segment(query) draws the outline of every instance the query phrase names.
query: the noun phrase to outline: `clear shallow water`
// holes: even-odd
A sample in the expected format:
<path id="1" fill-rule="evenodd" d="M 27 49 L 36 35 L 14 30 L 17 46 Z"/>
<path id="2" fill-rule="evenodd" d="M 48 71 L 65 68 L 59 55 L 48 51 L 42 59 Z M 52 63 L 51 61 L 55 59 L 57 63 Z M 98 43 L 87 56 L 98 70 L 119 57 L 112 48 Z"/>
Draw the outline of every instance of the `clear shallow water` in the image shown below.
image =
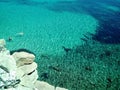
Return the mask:
<path id="1" fill-rule="evenodd" d="M 120 1 L 116 1 L 110 0 L 102 1 L 96 0 L 95 2 L 88 0 L 87 1 L 81 0 L 50 0 L 52 1 L 46 0 L 0 0 L 0 17 L 1 15 L 0 22 L 0 30 L 1 28 L 0 38 L 4 38 L 7 39 L 8 37 L 12 37 L 13 41 L 9 43 L 8 41 L 8 47 L 11 49 L 25 48 L 30 49 L 35 51 L 33 52 L 50 53 L 48 54 L 57 53 L 63 53 L 63 51 L 61 47 L 64 46 L 70 48 L 74 47 L 76 45 L 83 43 L 80 38 L 84 38 L 84 34 L 92 33 L 90 34 L 95 34 L 93 37 L 94 39 L 99 41 L 103 43 L 120 43 L 119 35 L 120 31 L 120 24 L 119 20 L 120 10 L 119 5 L 120 7 Z M 15 34 L 20 32 L 24 32 L 24 36 L 19 38 L 14 36 L 16 35 Z"/>
<path id="2" fill-rule="evenodd" d="M 62 45 L 63 46 L 71 48 L 76 45 L 80 44 L 83 42 L 79 39 L 82 38 L 84 34 L 91 33 L 95 33 L 95 31 L 98 25 L 98 21 L 96 19 L 89 15 L 80 13 L 80 14 L 73 13 L 69 12 L 56 12 L 46 8 L 41 5 L 40 2 L 38 2 L 34 1 L 34 3 L 32 3 L 28 1 L 29 4 L 22 4 L 18 2 L 2 2 L 0 5 L 1 9 L 0 12 L 2 21 L 0 26 L 1 28 L 1 38 L 3 38 L 7 39 L 8 37 L 12 37 L 13 39 L 13 41 L 7 44 L 10 49 L 26 48 L 32 50 L 34 50 L 34 52 L 41 53 L 47 53 L 51 54 L 56 53 L 58 54 L 63 53 Z M 24 36 L 22 37 L 16 37 L 15 34 L 20 32 L 24 32 Z M 35 2 L 37 3 L 37 6 L 34 5 Z M 47 1 L 47 6 L 49 6 L 48 2 Z M 50 6 L 51 8 L 51 4 L 50 2 Z"/>

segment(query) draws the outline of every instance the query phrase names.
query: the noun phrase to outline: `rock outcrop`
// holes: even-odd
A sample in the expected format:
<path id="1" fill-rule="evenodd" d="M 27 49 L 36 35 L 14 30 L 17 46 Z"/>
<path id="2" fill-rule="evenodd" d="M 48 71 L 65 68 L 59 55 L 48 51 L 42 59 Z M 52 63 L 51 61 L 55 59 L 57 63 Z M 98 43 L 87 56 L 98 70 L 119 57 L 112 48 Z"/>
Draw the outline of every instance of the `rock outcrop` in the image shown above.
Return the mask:
<path id="1" fill-rule="evenodd" d="M 33 63 L 33 62 L 35 58 L 36 57 L 32 54 L 30 54 L 26 52 L 14 52 L 16 53 L 12 53 L 14 54 L 12 55 L 16 61 L 17 67 L 29 64 Z"/>
<path id="2" fill-rule="evenodd" d="M 69 90 L 67 89 L 62 88 L 58 87 L 55 87 L 47 83 L 42 81 L 38 81 L 37 78 L 38 80 L 37 67 L 37 63 L 34 62 L 35 56 L 33 54 L 26 52 L 22 51 L 20 52 L 16 52 L 11 55 L 10 54 L 9 49 L 8 51 L 5 47 L 6 43 L 4 39 L 0 39 L 0 90 Z"/>

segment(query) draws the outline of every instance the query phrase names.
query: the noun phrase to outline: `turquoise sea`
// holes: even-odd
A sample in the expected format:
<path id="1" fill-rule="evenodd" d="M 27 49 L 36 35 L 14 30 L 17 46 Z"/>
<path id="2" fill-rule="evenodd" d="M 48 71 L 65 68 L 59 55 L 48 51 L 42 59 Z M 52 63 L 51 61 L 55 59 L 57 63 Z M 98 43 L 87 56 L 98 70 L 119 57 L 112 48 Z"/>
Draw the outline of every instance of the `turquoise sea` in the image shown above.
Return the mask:
<path id="1" fill-rule="evenodd" d="M 53 85 L 62 87 L 67 88 L 70 90 L 120 90 L 120 0 L 0 0 L 0 38 L 4 38 L 7 43 L 7 48 L 12 51 L 13 50 L 24 49 L 29 50 L 37 55 L 35 60 L 38 64 L 38 68 L 39 80 L 46 81 Z"/>

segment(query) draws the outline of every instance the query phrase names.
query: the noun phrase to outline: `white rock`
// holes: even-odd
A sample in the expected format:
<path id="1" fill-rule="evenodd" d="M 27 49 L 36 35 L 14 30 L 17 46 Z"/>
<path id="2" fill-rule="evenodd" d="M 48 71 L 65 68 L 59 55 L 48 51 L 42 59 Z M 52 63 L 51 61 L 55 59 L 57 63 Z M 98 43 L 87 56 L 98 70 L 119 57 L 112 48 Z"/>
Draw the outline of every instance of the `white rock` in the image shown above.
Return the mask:
<path id="1" fill-rule="evenodd" d="M 57 88 L 54 90 L 69 90 L 64 88 L 59 87 L 55 87 Z"/>
<path id="2" fill-rule="evenodd" d="M 4 39 L 0 39 L 0 52 L 7 50 L 5 48 L 6 43 Z"/>
<path id="3" fill-rule="evenodd" d="M 3 54 L 5 53 L 0 53 L 0 76 L 1 80 L 0 83 L 0 87 L 4 86 L 4 85 L 8 86 L 6 85 L 10 85 L 14 83 L 15 81 L 16 83 L 16 72 L 17 66 L 16 68 L 16 63 L 13 57 L 9 55 Z"/>
<path id="4" fill-rule="evenodd" d="M 20 69 L 25 73 L 23 74 L 27 74 L 35 70 L 36 70 L 37 66 L 38 65 L 34 62 L 31 64 L 18 67 L 18 69 Z"/>
<path id="5" fill-rule="evenodd" d="M 34 87 L 34 84 L 38 77 L 37 71 L 36 70 L 30 75 L 26 75 L 19 80 L 21 80 L 20 84 L 27 87 L 32 87 L 30 88 Z"/>
<path id="6" fill-rule="evenodd" d="M 34 88 L 31 88 L 19 85 L 19 86 L 14 88 L 2 89 L 5 90 L 38 90 Z M 0 90 L 1 90 L 1 89 L 0 88 Z"/>
<path id="7" fill-rule="evenodd" d="M 17 88 L 8 88 L 6 89 L 0 89 L 1 90 L 21 90 Z M 24 89 L 23 88 L 23 90 L 24 90 Z"/>
<path id="8" fill-rule="evenodd" d="M 3 54 L 10 55 L 10 51 L 5 48 L 3 48 L 2 53 Z"/>
<path id="9" fill-rule="evenodd" d="M 0 87 L 5 85 L 7 86 L 11 86 L 9 87 L 11 88 L 5 89 L 0 88 L 0 90 L 68 90 L 68 89 L 57 87 L 56 88 L 53 86 L 47 83 L 42 81 L 38 81 L 38 76 L 36 68 L 37 68 L 37 64 L 34 62 L 33 62 L 35 58 L 36 57 L 32 54 L 25 52 L 16 52 L 11 56 L 9 52 L 10 51 L 5 48 L 5 46 L 6 44 L 4 39 L 0 39 L 0 79 L 1 79 L 0 83 Z M 13 87 L 13 85 L 16 85 L 17 83 L 17 87 Z M 21 80 L 18 80 L 19 79 Z"/>
<path id="10" fill-rule="evenodd" d="M 24 75 L 26 73 L 22 72 L 24 71 L 19 68 L 17 68 L 16 74 L 16 78 L 19 79 L 21 79 Z"/>
<path id="11" fill-rule="evenodd" d="M 19 85 L 19 86 L 14 89 L 17 90 L 35 90 L 35 88 L 31 88 L 24 86 Z"/>
<path id="12" fill-rule="evenodd" d="M 55 87 L 45 82 L 41 81 L 36 81 L 35 83 L 35 87 L 39 90 L 55 90 Z"/>
<path id="13" fill-rule="evenodd" d="M 0 46 L 5 46 L 6 44 L 6 43 L 4 39 L 0 39 Z"/>
<path id="14" fill-rule="evenodd" d="M 2 66 L 6 68 L 6 70 L 7 68 L 9 72 L 12 71 L 16 71 L 17 67 L 16 66 L 16 62 L 14 58 L 12 56 L 0 53 L 0 66 Z"/>
<path id="15" fill-rule="evenodd" d="M 18 67 L 23 65 L 33 63 L 33 62 L 35 58 L 36 57 L 32 54 L 25 52 L 16 52 L 12 55 L 15 59 Z"/>

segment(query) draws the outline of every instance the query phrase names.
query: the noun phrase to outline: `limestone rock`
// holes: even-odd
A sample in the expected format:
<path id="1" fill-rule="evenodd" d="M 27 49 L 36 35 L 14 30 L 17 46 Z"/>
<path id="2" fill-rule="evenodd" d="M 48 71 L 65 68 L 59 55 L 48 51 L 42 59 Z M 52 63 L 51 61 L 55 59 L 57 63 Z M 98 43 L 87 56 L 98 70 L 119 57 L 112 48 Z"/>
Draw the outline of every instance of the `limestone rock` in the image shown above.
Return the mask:
<path id="1" fill-rule="evenodd" d="M 23 77 L 21 79 L 20 85 L 21 85 L 28 87 L 32 87 L 30 88 L 34 87 L 34 84 L 38 77 L 37 71 L 35 70 L 32 74 L 28 75 L 26 75 Z"/>
<path id="2" fill-rule="evenodd" d="M 35 70 L 36 70 L 37 66 L 37 65 L 34 61 L 32 64 L 21 66 L 17 68 L 20 69 L 25 73 L 23 74 L 28 74 Z"/>
<path id="3" fill-rule="evenodd" d="M 34 88 L 30 88 L 23 86 L 19 85 L 15 88 L 11 88 L 5 89 L 3 90 L 38 90 Z M 1 89 L 0 88 L 0 90 L 1 90 Z"/>
<path id="4" fill-rule="evenodd" d="M 4 39 L 0 39 L 0 90 L 68 90 L 68 89 L 57 87 L 56 88 L 53 86 L 47 83 L 42 81 L 38 81 L 37 79 L 38 79 L 37 69 L 37 65 L 34 61 L 35 57 L 33 54 L 26 52 L 22 51 L 13 53 L 13 55 L 10 55 L 9 49 L 8 51 L 5 47 L 6 44 Z M 7 89 L 5 88 L 6 86 L 7 88 Z"/>
<path id="5" fill-rule="evenodd" d="M 0 39 L 0 52 L 7 50 L 6 49 L 5 47 L 6 43 L 4 39 Z"/>
<path id="6" fill-rule="evenodd" d="M 0 39 L 0 46 L 5 46 L 6 44 L 6 43 L 4 39 Z"/>
<path id="7" fill-rule="evenodd" d="M 55 90 L 69 90 L 67 89 L 58 87 L 57 86 Z"/>
<path id="8" fill-rule="evenodd" d="M 2 54 L 2 53 L 0 53 L 0 66 L 2 66 L 2 67 L 6 67 L 4 68 L 6 72 L 7 71 L 9 73 L 10 71 L 16 71 L 16 68 L 18 68 L 16 67 L 16 62 L 15 62 L 15 59 L 11 56 L 10 55 Z M 5 68 L 6 68 L 6 69 Z"/>
<path id="9" fill-rule="evenodd" d="M 17 90 L 36 90 L 38 89 L 32 88 L 30 88 L 25 86 L 20 85 L 14 89 Z"/>
<path id="10" fill-rule="evenodd" d="M 30 54 L 26 52 L 16 52 L 12 55 L 15 59 L 17 64 L 17 67 L 28 64 L 33 63 L 33 62 L 35 58 L 36 57 L 32 54 Z"/>
<path id="11" fill-rule="evenodd" d="M 35 87 L 39 90 L 55 90 L 55 87 L 45 82 L 41 81 L 36 81 L 35 83 Z"/>
<path id="12" fill-rule="evenodd" d="M 16 74 L 16 78 L 19 79 L 21 79 L 24 75 L 26 73 L 22 72 L 24 71 L 19 68 L 17 68 Z"/>
<path id="13" fill-rule="evenodd" d="M 6 85 L 6 87 L 9 86 L 13 86 L 17 84 L 18 83 L 19 83 L 16 79 L 16 72 L 17 66 L 16 68 L 16 63 L 13 57 L 4 53 L 1 52 L 0 55 L 0 87 L 4 88 Z"/>

